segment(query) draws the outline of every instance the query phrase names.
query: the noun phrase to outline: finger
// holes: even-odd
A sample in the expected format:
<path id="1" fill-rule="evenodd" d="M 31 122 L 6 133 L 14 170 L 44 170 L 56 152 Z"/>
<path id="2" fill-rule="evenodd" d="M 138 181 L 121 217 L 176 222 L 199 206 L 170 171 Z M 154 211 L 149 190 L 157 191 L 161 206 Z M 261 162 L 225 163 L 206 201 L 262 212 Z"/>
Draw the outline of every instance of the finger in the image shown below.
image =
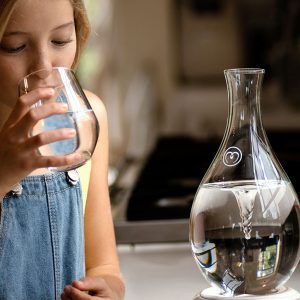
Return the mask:
<path id="1" fill-rule="evenodd" d="M 13 110 L 9 116 L 5 124 L 5 126 L 10 126 L 16 123 L 26 114 L 33 104 L 42 99 L 49 99 L 53 96 L 55 92 L 53 88 L 39 88 L 32 91 L 27 94 L 20 96 Z"/>
<path id="2" fill-rule="evenodd" d="M 64 156 L 40 156 L 37 163 L 37 168 L 41 168 L 46 167 L 46 168 L 53 167 L 60 167 L 64 166 L 77 165 L 81 163 L 82 161 L 82 157 L 80 154 L 76 153 L 72 154 Z"/>
<path id="3" fill-rule="evenodd" d="M 68 166 L 78 166 L 82 163 L 83 159 L 81 155 L 77 153 L 74 153 L 69 155 L 63 156 L 43 156 L 38 154 L 34 154 L 30 156 L 30 158 L 23 160 L 20 164 L 22 168 L 22 170 L 29 171 L 34 169 L 43 168 L 56 168 Z"/>
<path id="4" fill-rule="evenodd" d="M 72 286 L 69 285 L 64 288 L 64 295 L 68 297 L 73 300 L 90 300 L 91 298 L 91 296 L 90 296 L 84 292 Z"/>
<path id="5" fill-rule="evenodd" d="M 102 291 L 106 290 L 106 283 L 102 278 L 96 277 L 86 277 L 80 280 L 77 280 L 72 283 L 72 286 L 75 287 L 80 290 L 86 290 L 92 292 L 99 293 Z"/>
<path id="6" fill-rule="evenodd" d="M 19 133 L 20 132 L 27 133 L 41 120 L 51 116 L 51 115 L 62 114 L 66 113 L 68 111 L 68 107 L 67 105 L 63 103 L 58 103 L 52 102 L 43 105 L 39 107 L 30 109 L 16 127 Z"/>
<path id="7" fill-rule="evenodd" d="M 79 165 L 82 161 L 82 156 L 76 153 L 64 156 L 43 156 L 38 153 L 38 148 L 51 143 L 63 140 L 71 139 L 76 135 L 76 131 L 71 128 L 65 128 L 56 130 L 42 133 L 33 137 L 25 139 L 16 138 L 12 133 L 9 138 L 9 143 L 15 145 L 14 148 L 18 148 L 19 153 L 23 153 L 26 158 L 28 159 L 22 160 L 22 168 L 25 170 L 30 170 L 34 168 L 57 167 L 68 165 Z"/>
<path id="8" fill-rule="evenodd" d="M 71 300 L 71 298 L 67 297 L 65 293 L 62 293 L 61 296 L 61 300 Z"/>
<path id="9" fill-rule="evenodd" d="M 71 139 L 75 137 L 76 135 L 76 130 L 72 128 L 62 128 L 60 129 L 43 132 L 34 136 L 30 137 L 24 144 L 24 150 L 31 151 L 42 146 L 59 141 Z"/>

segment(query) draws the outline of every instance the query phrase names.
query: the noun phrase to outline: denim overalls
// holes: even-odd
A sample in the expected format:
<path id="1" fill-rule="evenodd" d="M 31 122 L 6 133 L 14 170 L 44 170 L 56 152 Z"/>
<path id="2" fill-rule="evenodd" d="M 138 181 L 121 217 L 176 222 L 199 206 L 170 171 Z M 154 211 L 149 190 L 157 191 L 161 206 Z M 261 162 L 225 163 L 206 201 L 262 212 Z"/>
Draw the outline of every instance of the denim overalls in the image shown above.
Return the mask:
<path id="1" fill-rule="evenodd" d="M 66 284 L 70 284 L 74 280 L 84 276 L 84 252 L 83 229 L 83 213 L 80 182 L 79 178 L 74 180 L 69 172 L 59 172 L 38 176 L 28 176 L 20 183 L 23 188 L 22 193 L 8 193 L 2 203 L 0 230 L 0 300 L 10 300 L 58 300 Z"/>

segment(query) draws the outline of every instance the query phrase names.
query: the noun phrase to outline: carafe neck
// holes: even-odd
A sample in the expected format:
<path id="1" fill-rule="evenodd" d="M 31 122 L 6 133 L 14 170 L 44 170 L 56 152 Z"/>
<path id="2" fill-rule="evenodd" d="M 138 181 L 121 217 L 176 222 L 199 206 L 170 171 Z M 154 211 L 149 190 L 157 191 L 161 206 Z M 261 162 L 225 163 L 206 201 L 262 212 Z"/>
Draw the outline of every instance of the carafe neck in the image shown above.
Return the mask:
<path id="1" fill-rule="evenodd" d="M 252 132 L 264 138 L 264 132 L 261 119 L 260 100 L 260 92 L 263 78 L 264 70 L 260 69 L 230 69 L 224 71 L 226 80 L 228 92 L 229 106 L 229 114 L 227 122 L 227 134 L 250 130 Z"/>

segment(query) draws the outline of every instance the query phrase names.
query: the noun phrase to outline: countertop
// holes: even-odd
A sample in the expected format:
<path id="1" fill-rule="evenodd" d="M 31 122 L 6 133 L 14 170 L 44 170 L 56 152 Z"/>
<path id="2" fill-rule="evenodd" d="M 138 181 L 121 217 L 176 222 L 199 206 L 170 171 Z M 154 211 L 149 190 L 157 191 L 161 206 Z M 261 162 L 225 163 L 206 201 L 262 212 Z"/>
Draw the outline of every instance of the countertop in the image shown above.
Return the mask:
<path id="1" fill-rule="evenodd" d="M 191 253 L 190 247 L 188 243 L 164 243 L 160 244 L 156 243 L 154 244 L 119 245 L 118 249 L 121 267 L 126 283 L 126 300 L 191 300 L 198 293 L 209 286 L 198 269 Z M 298 267 L 286 285 L 299 291 L 300 273 L 300 265 Z"/>

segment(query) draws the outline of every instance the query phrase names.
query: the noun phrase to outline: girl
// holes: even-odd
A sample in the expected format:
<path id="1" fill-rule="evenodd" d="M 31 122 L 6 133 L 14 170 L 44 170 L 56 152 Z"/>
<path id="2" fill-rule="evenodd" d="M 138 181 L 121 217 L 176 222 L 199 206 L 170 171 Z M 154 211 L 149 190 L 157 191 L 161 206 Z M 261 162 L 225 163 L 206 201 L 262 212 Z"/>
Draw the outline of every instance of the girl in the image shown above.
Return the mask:
<path id="1" fill-rule="evenodd" d="M 100 133 L 97 146 L 91 161 L 79 170 L 88 176 L 82 191 L 79 181 L 68 172 L 60 172 L 50 173 L 47 168 L 76 163 L 76 155 L 62 157 L 48 157 L 39 155 L 37 149 L 44 144 L 74 136 L 74 132 L 66 130 L 44 133 L 30 137 L 29 132 L 36 122 L 52 114 L 62 113 L 63 108 L 59 104 L 45 105 L 35 108 L 30 107 L 40 99 L 49 99 L 53 94 L 52 88 L 40 88 L 18 97 L 18 82 L 26 75 L 36 70 L 47 69 L 57 66 L 72 68 L 76 66 L 82 49 L 90 32 L 83 0 L 1 0 L 0 5 L 0 160 L 0 188 L 1 208 L 0 237 L 0 299 L 30 299 L 34 300 L 75 299 L 123 299 L 124 287 L 118 264 L 107 183 L 108 145 L 106 112 L 102 102 L 91 92 L 86 93 L 100 123 Z"/>

